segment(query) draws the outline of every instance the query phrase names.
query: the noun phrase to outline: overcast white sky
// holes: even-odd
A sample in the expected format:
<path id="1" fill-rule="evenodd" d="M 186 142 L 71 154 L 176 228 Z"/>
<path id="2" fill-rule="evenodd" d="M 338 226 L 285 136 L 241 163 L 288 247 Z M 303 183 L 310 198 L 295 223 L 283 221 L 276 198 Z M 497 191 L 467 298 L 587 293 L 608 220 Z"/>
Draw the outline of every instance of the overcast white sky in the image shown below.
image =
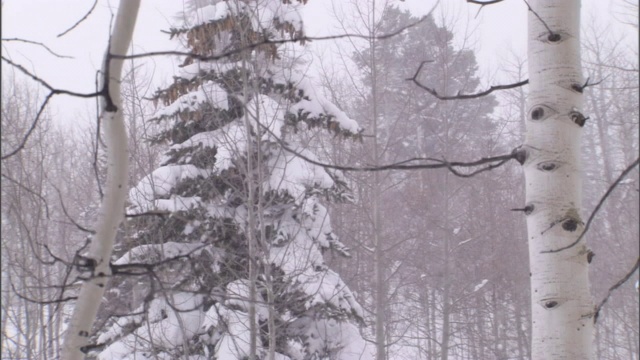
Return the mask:
<path id="1" fill-rule="evenodd" d="M 17 37 L 44 43 L 59 54 L 73 56 L 73 60 L 56 58 L 37 46 L 3 41 L 2 54 L 23 65 L 54 86 L 80 92 L 94 92 L 95 72 L 99 68 L 107 41 L 112 10 L 117 4 L 118 0 L 99 0 L 98 6 L 91 16 L 74 30 L 59 39 L 57 35 L 71 26 L 85 14 L 93 2 L 89 0 L 4 0 L 2 12 L 2 39 Z M 526 50 L 526 6 L 522 0 L 507 0 L 499 4 L 485 7 L 476 18 L 478 7 L 461 0 L 441 0 L 436 15 L 443 13 L 459 18 L 457 32 L 464 32 L 465 26 L 473 30 L 473 38 L 482 73 L 488 77 L 496 71 L 501 58 L 507 56 L 510 50 L 523 56 Z M 174 49 L 175 45 L 159 30 L 168 29 L 171 19 L 182 8 L 183 0 L 143 0 L 134 36 L 134 52 Z M 583 22 L 596 21 L 602 24 L 612 23 L 617 32 L 628 34 L 628 42 L 637 48 L 637 31 L 628 26 L 622 26 L 618 20 L 621 0 L 583 0 Z M 310 0 L 303 14 L 307 33 L 312 36 L 334 34 L 338 33 L 330 9 L 331 0 Z M 62 123 L 71 124 L 87 121 L 95 105 L 92 101 L 60 97 L 54 99 L 50 110 Z M 148 73 L 154 73 L 154 83 L 159 85 L 171 79 L 173 59 L 156 58 L 146 65 Z M 407 0 L 399 4 L 418 15 L 422 15 L 432 8 L 436 0 Z M 2 74 L 6 73 L 8 66 L 3 62 Z M 340 3 L 346 0 L 332 0 Z"/>

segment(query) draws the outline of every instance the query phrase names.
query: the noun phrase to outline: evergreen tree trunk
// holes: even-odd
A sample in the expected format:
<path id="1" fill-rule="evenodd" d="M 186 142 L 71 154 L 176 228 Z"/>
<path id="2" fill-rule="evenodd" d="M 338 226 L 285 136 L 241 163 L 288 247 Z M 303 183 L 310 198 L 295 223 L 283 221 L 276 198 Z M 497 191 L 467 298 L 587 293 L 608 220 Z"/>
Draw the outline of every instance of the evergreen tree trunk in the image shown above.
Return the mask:
<path id="1" fill-rule="evenodd" d="M 530 88 L 526 126 L 527 134 L 524 147 L 527 155 L 524 168 L 526 182 L 527 222 L 531 272 L 532 320 L 532 359 L 591 359 L 594 322 L 593 305 L 589 290 L 587 258 L 589 251 L 583 242 L 560 252 L 545 252 L 572 244 L 584 230 L 584 224 L 580 216 L 581 206 L 581 183 L 580 144 L 583 121 L 582 110 L 582 80 L 580 58 L 580 0 L 539 0 L 530 2 L 528 48 Z"/>
<path id="2" fill-rule="evenodd" d="M 103 73 L 109 75 L 108 85 L 110 104 L 104 100 L 102 106 L 102 118 L 109 159 L 107 184 L 98 222 L 97 231 L 91 243 L 87 257 L 87 265 L 92 271 L 91 278 L 84 282 L 77 299 L 69 327 L 66 332 L 62 352 L 62 359 L 70 360 L 83 359 L 85 355 L 83 347 L 87 345 L 91 332 L 106 286 L 110 273 L 110 260 L 117 231 L 124 216 L 124 209 L 128 186 L 128 161 L 126 129 L 121 106 L 120 81 L 123 63 L 122 59 L 110 59 L 110 61 L 105 61 Z M 140 2 L 139 0 L 129 0 L 121 3 L 116 17 L 114 29 L 105 58 L 109 59 L 109 55 L 125 55 L 131 42 Z"/>

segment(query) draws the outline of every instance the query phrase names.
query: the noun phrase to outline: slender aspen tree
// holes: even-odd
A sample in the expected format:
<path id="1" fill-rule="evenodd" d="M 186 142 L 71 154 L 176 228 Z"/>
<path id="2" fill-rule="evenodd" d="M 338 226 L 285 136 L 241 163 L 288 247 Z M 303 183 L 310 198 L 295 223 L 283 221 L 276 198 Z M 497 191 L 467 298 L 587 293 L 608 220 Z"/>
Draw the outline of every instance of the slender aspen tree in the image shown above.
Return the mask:
<path id="1" fill-rule="evenodd" d="M 581 187 L 580 142 L 585 118 L 582 114 L 584 82 L 582 78 L 580 56 L 580 0 L 537 0 L 529 2 L 528 55 L 530 91 L 527 107 L 526 136 L 522 155 L 526 185 L 526 208 L 531 274 L 532 326 L 532 359 L 591 359 L 595 315 L 589 288 L 588 265 L 591 253 L 583 241 L 574 246 L 567 247 L 575 242 L 584 230 L 584 223 L 581 217 Z"/>
<path id="2" fill-rule="evenodd" d="M 103 73 L 106 74 L 104 81 L 108 93 L 102 102 L 101 114 L 108 156 L 107 182 L 98 220 L 97 231 L 91 243 L 87 256 L 79 259 L 80 265 L 91 270 L 90 278 L 82 284 L 68 329 L 65 335 L 62 353 L 62 359 L 70 360 L 83 359 L 87 350 L 83 348 L 88 344 L 92 326 L 98 311 L 110 273 L 110 260 L 117 231 L 124 217 L 125 202 L 128 190 L 128 160 L 126 128 L 121 105 L 120 81 L 124 59 L 113 59 L 111 55 L 125 55 L 130 45 L 140 3 L 139 0 L 122 1 L 118 10 L 112 35 L 105 59 Z"/>

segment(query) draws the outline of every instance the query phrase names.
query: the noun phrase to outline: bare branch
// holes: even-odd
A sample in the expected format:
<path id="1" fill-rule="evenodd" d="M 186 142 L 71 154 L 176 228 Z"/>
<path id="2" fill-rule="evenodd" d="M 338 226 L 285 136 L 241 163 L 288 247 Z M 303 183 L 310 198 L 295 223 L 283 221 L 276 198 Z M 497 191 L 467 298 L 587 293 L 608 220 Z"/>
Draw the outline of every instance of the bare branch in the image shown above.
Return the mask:
<path id="1" fill-rule="evenodd" d="M 449 100 L 465 100 L 479 98 L 488 95 L 493 92 L 499 90 L 504 90 L 516 88 L 528 84 L 529 80 L 524 80 L 513 84 L 497 85 L 492 86 L 486 90 L 477 93 L 469 94 L 459 94 L 451 96 L 440 95 L 436 90 L 425 85 L 420 82 L 418 78 L 425 64 L 432 62 L 432 60 L 426 60 L 421 63 L 413 77 L 406 79 L 408 81 L 412 81 L 419 87 L 426 91 L 438 99 L 446 101 Z"/>
<path id="2" fill-rule="evenodd" d="M 84 16 L 68 29 L 57 35 L 57 37 L 61 37 L 65 35 L 81 24 L 83 21 L 87 19 L 94 10 L 96 7 L 98 1 L 94 0 L 94 2 L 92 6 L 89 10 Z"/>
<path id="3" fill-rule="evenodd" d="M 108 63 L 111 59 L 134 59 L 138 58 L 169 55 L 180 56 L 189 56 L 202 61 L 206 61 L 217 60 L 265 45 L 274 44 L 281 44 L 304 41 L 325 40 L 329 40 L 347 38 L 355 38 L 382 40 L 391 38 L 400 34 L 406 30 L 416 26 L 423 22 L 426 18 L 426 16 L 415 22 L 389 33 L 372 37 L 364 35 L 347 33 L 345 34 L 315 37 L 303 36 L 289 39 L 273 40 L 267 40 L 261 41 L 217 55 L 202 55 L 190 52 L 174 51 L 162 51 L 125 55 L 107 54 L 105 61 Z M 55 94 L 64 94 L 84 98 L 90 98 L 104 95 L 107 100 L 107 105 L 110 106 L 108 92 L 104 88 L 94 93 L 81 93 L 65 90 L 55 88 L 45 81 L 18 64 L 3 56 L 2 59 L 17 69 Z M 105 78 L 109 78 L 109 74 L 105 74 Z M 94 9 L 92 8 L 89 13 Z"/>
<path id="4" fill-rule="evenodd" d="M 4 38 L 0 40 L 2 41 L 11 42 L 23 42 L 29 44 L 37 45 L 42 47 L 46 50 L 51 54 L 57 57 L 62 58 L 73 59 L 75 58 L 71 56 L 61 55 L 55 52 L 49 48 L 49 47 L 42 43 L 25 39 L 17 38 Z"/>
<path id="5" fill-rule="evenodd" d="M 346 38 L 358 38 L 368 40 L 383 40 L 392 38 L 400 34 L 406 30 L 416 26 L 423 22 L 428 17 L 425 16 L 420 19 L 406 26 L 400 28 L 395 31 L 386 34 L 375 36 L 371 36 L 349 33 L 337 35 L 322 36 L 318 37 L 301 36 L 288 39 L 272 40 L 274 39 L 260 41 L 216 55 L 204 55 L 191 52 L 177 51 L 159 51 L 126 55 L 110 55 L 114 59 L 133 59 L 168 55 L 177 56 L 189 56 L 196 60 L 205 61 L 212 61 L 217 60 L 241 53 L 247 50 L 251 50 L 266 45 L 276 45 L 290 43 L 341 39 Z"/>
<path id="6" fill-rule="evenodd" d="M 302 41 L 325 40 L 357 37 L 355 38 L 371 39 L 372 37 L 358 34 L 343 34 L 339 35 L 314 37 L 303 36 L 290 39 L 260 41 L 241 48 L 232 50 L 222 54 L 212 56 L 196 54 L 191 52 L 171 51 L 162 51 L 128 55 L 118 55 L 107 53 L 105 60 L 106 64 L 104 78 L 109 80 L 108 65 L 112 59 L 132 59 L 148 57 L 169 55 L 182 56 L 188 56 L 203 61 L 216 60 L 269 44 L 281 44 Z M 107 111 L 116 111 L 115 107 L 110 97 L 108 86 L 108 81 L 104 82 L 102 89 L 93 93 L 81 93 L 55 88 L 39 77 L 32 73 L 22 66 L 1 55 L 2 59 L 50 91 L 40 109 L 39 114 L 43 111 L 49 99 L 54 95 L 61 94 L 84 98 L 90 98 L 104 96 Z M 393 32 L 373 37 L 377 40 L 388 39 L 398 35 L 404 31 L 418 25 L 426 19 L 426 15 L 419 20 Z M 17 148 L 8 154 L 1 157 L 1 159 L 6 159 L 14 155 L 22 149 L 38 122 L 39 116 L 37 116 L 22 142 Z M 93 11 L 93 7 L 86 16 L 81 21 Z"/>
<path id="7" fill-rule="evenodd" d="M 572 85 L 572 89 L 581 93 L 583 92 L 585 88 L 598 85 L 604 81 L 609 77 L 607 75 L 606 77 L 596 82 L 592 83 L 590 83 L 590 78 L 588 77 L 583 85 L 576 85 L 578 84 Z"/>
<path id="8" fill-rule="evenodd" d="M 485 1 L 477 0 L 466 0 L 467 4 L 468 3 L 479 5 L 482 7 L 483 6 L 495 4 L 501 2 L 505 0 L 489 0 Z"/>
<path id="9" fill-rule="evenodd" d="M 13 62 L 13 61 L 3 56 L 0 56 L 2 60 L 3 60 L 20 71 L 27 76 L 49 90 L 49 94 L 45 98 L 44 102 L 42 103 L 34 120 L 31 126 L 25 135 L 23 139 L 16 149 L 15 149 L 8 154 L 2 156 L 0 159 L 4 160 L 14 155 L 24 148 L 28 139 L 36 127 L 42 114 L 44 111 L 50 99 L 54 96 L 60 94 L 68 95 L 83 98 L 89 98 L 103 96 L 109 105 L 110 99 L 107 82 L 100 91 L 92 93 L 81 93 L 55 88 L 39 77 L 29 71 L 21 65 Z M 106 62 L 110 61 L 110 57 L 107 57 Z"/>
<path id="10" fill-rule="evenodd" d="M 487 5 L 490 5 L 502 2 L 504 0 L 489 0 L 485 1 L 475 0 L 466 0 L 466 2 L 471 4 L 480 5 L 475 17 L 476 19 L 482 9 Z"/>
<path id="11" fill-rule="evenodd" d="M 516 150 L 507 155 L 502 155 L 491 157 L 484 157 L 478 160 L 467 162 L 456 161 L 450 162 L 445 159 L 440 159 L 428 157 L 416 157 L 386 165 L 357 167 L 353 166 L 343 166 L 324 163 L 311 159 L 289 147 L 286 142 L 278 137 L 269 129 L 265 125 L 260 124 L 280 145 L 285 150 L 307 162 L 325 168 L 343 171 L 366 172 L 370 172 L 390 170 L 408 170 L 431 169 L 440 169 L 445 168 L 457 176 L 466 178 L 471 177 L 485 171 L 489 171 L 502 165 L 518 156 Z M 486 164 L 490 165 L 466 174 L 460 172 L 454 168 L 471 168 Z M 424 162 L 430 162 L 426 164 L 409 164 L 417 161 Z"/>
<path id="12" fill-rule="evenodd" d="M 610 186 L 603 196 L 601 198 L 591 214 L 581 235 L 572 243 L 566 246 L 557 249 L 549 250 L 542 251 L 541 253 L 554 253 L 562 251 L 570 248 L 574 246 L 580 242 L 585 235 L 589 229 L 592 222 L 595 216 L 601 208 L 605 201 L 613 191 L 621 182 L 631 171 L 635 167 L 640 163 L 640 158 L 637 158 L 633 163 L 628 166 Z"/>
<path id="13" fill-rule="evenodd" d="M 639 72 L 640 70 L 639 68 L 629 68 L 621 66 L 605 64 L 598 63 L 590 61 L 585 61 L 586 64 L 600 66 L 606 68 L 608 68 L 624 72 Z"/>
<path id="14" fill-rule="evenodd" d="M 1 174 L 2 177 L 13 183 L 19 187 L 37 197 L 44 203 L 45 209 L 46 218 L 49 219 L 50 217 L 49 213 L 50 215 L 48 204 L 46 199 L 40 194 L 29 188 L 25 186 L 20 182 L 4 174 Z"/>
<path id="15" fill-rule="evenodd" d="M 61 192 L 56 186 L 52 184 L 52 186 L 56 191 L 58 195 L 63 212 L 65 215 L 71 222 L 74 225 L 80 230 L 87 233 L 94 234 L 96 233 L 95 230 L 89 229 L 81 225 L 74 220 L 69 214 L 64 204 L 64 203 Z"/>
<path id="16" fill-rule="evenodd" d="M 552 31 L 551 29 L 543 19 L 535 12 L 527 1 L 528 0 L 523 0 L 527 6 L 529 11 L 531 11 L 541 22 L 547 30 L 549 34 L 548 40 L 553 42 L 558 41 L 560 40 L 560 36 L 559 34 Z"/>
<path id="17" fill-rule="evenodd" d="M 58 298 L 59 300 L 63 299 L 65 289 L 73 268 L 72 264 L 61 258 L 60 258 L 53 254 L 45 243 L 44 247 L 54 259 L 54 262 L 59 261 L 66 265 L 66 269 L 65 274 L 62 280 L 62 287 Z M 90 240 L 88 237 L 84 245 L 76 251 L 76 255 L 79 255 L 80 252 L 88 246 L 90 242 Z M 55 308 L 55 312 L 59 311 L 60 307 L 61 301 L 59 301 Z"/>
<path id="18" fill-rule="evenodd" d="M 2 155 L 0 158 L 2 160 L 8 159 L 10 157 L 16 154 L 23 149 L 27 142 L 29 138 L 37 126 L 38 123 L 41 116 L 44 111 L 46 106 L 51 98 L 55 95 L 52 91 L 45 98 L 38 111 L 30 127 L 17 147 L 6 155 Z"/>
<path id="19" fill-rule="evenodd" d="M 44 262 L 44 264 L 49 265 L 53 265 L 59 262 L 63 264 L 68 267 L 73 265 L 69 262 L 64 259 L 59 257 L 52 252 L 50 248 L 47 244 L 39 244 L 46 250 L 48 254 L 53 260 L 49 262 Z"/>
<path id="20" fill-rule="evenodd" d="M 19 298 L 26 301 L 43 305 L 48 304 L 57 304 L 72 300 L 76 300 L 78 298 L 76 297 L 70 296 L 72 297 L 61 298 L 53 300 L 38 300 L 30 298 L 18 292 L 14 285 L 12 281 L 10 281 L 10 284 L 14 294 Z"/>
<path id="21" fill-rule="evenodd" d="M 608 290 L 608 292 L 604 299 L 595 307 L 594 314 L 594 323 L 598 320 L 599 313 L 602 308 L 607 302 L 611 296 L 614 291 L 616 290 L 631 278 L 631 277 L 638 269 L 640 265 L 640 258 L 639 256 L 634 266 L 627 273 L 627 274 Z"/>
<path id="22" fill-rule="evenodd" d="M 52 93 L 51 95 L 63 94 L 77 97 L 86 98 L 92 98 L 98 96 L 104 95 L 104 89 L 98 92 L 90 93 L 81 93 L 60 89 L 55 88 L 45 81 L 29 71 L 21 65 L 14 62 L 4 56 L 0 56 L 2 60 L 6 62 L 16 68 L 29 77 L 43 86 L 47 89 Z"/>

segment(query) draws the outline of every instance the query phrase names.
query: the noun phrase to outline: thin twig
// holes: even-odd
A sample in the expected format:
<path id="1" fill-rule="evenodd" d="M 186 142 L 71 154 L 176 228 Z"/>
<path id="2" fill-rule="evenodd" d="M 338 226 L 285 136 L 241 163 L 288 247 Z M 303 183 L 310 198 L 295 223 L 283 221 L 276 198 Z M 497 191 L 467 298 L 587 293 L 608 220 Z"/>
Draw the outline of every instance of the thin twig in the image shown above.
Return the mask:
<path id="1" fill-rule="evenodd" d="M 42 47 L 50 53 L 55 56 L 61 58 L 74 59 L 74 57 L 65 55 L 61 55 L 55 52 L 49 48 L 49 47 L 42 43 L 25 39 L 17 38 L 4 38 L 0 40 L 2 41 L 11 42 L 23 42 L 29 44 L 37 45 Z"/>
<path id="2" fill-rule="evenodd" d="M 4 160 L 16 154 L 23 149 L 27 142 L 29 138 L 37 126 L 38 123 L 41 116 L 44 111 L 46 106 L 51 98 L 56 94 L 52 91 L 46 96 L 44 101 L 41 105 L 30 127 L 17 147 L 12 151 L 7 154 L 0 157 L 1 160 Z"/>
<path id="3" fill-rule="evenodd" d="M 589 229 L 592 222 L 595 216 L 601 208 L 606 200 L 613 191 L 621 182 L 631 171 L 635 167 L 640 163 L 640 158 L 637 158 L 633 163 L 628 166 L 610 186 L 603 196 L 601 198 L 591 214 L 587 222 L 583 231 L 579 237 L 575 241 L 568 245 L 557 249 L 549 250 L 542 251 L 541 253 L 554 253 L 562 251 L 570 248 L 574 246 L 580 242 L 585 235 Z"/>
<path id="4" fill-rule="evenodd" d="M 65 207 L 61 192 L 55 185 L 51 184 L 51 186 L 55 189 L 58 194 L 59 199 L 62 210 L 65 215 L 71 222 L 74 225 L 80 230 L 87 233 L 94 235 L 96 234 L 96 231 L 85 227 L 76 222 L 70 215 Z"/>
<path id="5" fill-rule="evenodd" d="M 85 20 L 86 20 L 94 10 L 95 9 L 98 2 L 99 1 L 95 0 L 92 6 L 86 14 L 72 26 L 66 30 L 61 33 L 57 35 L 57 37 L 61 37 L 65 35 L 71 31 L 79 25 Z"/>
<path id="6" fill-rule="evenodd" d="M 73 264 L 66 261 L 54 255 L 50 250 L 47 245 L 44 245 L 45 248 L 54 259 L 60 259 L 61 262 L 66 265 L 66 269 L 65 274 L 62 280 L 62 285 L 60 293 L 58 297 L 59 300 L 62 300 L 67 286 L 67 282 L 74 268 Z M 90 240 L 88 237 L 84 245 L 76 251 L 76 257 L 84 249 L 88 246 L 90 242 Z M 55 313 L 59 311 L 61 302 L 63 301 L 59 301 L 56 306 Z"/>
<path id="7" fill-rule="evenodd" d="M 535 12 L 527 1 L 528 0 L 523 0 L 527 6 L 529 11 L 530 11 L 538 18 L 548 31 L 551 37 L 552 36 L 557 34 L 551 30 L 551 29 L 543 19 Z"/>
<path id="8" fill-rule="evenodd" d="M 608 290 L 608 292 L 604 299 L 595 307 L 594 316 L 594 323 L 596 322 L 600 311 L 607 302 L 611 296 L 613 292 L 625 283 L 638 269 L 640 265 L 640 258 L 639 256 L 635 264 L 627 274 Z"/>
<path id="9" fill-rule="evenodd" d="M 30 189 L 24 185 L 20 182 L 4 174 L 1 174 L 2 177 L 8 180 L 21 188 L 26 191 L 34 195 L 40 199 L 44 204 L 46 217 L 48 220 L 50 217 L 49 213 L 50 215 L 48 204 L 46 199 L 40 194 Z"/>

